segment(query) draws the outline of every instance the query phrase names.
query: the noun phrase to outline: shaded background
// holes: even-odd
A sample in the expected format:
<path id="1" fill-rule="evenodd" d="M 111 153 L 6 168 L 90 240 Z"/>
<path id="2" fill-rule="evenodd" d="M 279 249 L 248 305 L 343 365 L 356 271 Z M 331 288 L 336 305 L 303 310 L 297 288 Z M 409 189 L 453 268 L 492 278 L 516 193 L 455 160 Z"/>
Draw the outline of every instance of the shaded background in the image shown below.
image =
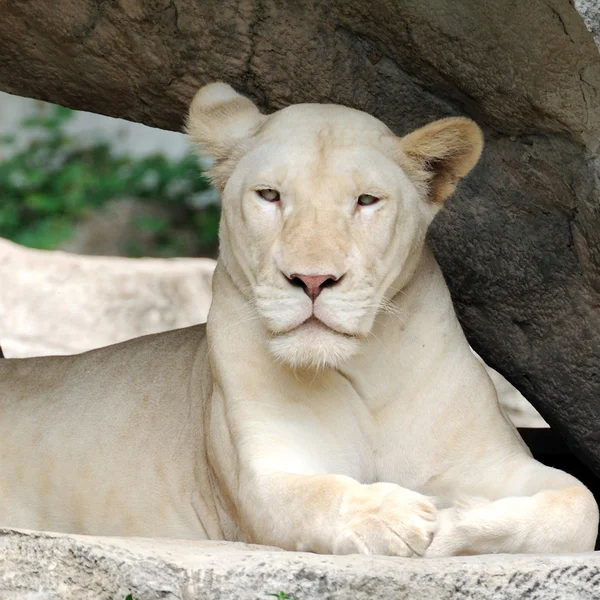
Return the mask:
<path id="1" fill-rule="evenodd" d="M 59 249 L 86 254 L 135 257 L 216 256 L 217 233 L 219 213 L 218 195 L 202 176 L 202 161 L 192 154 L 192 148 L 183 134 L 151 128 L 143 125 L 0 93 L 0 236 L 32 248 L 52 250 Z"/>

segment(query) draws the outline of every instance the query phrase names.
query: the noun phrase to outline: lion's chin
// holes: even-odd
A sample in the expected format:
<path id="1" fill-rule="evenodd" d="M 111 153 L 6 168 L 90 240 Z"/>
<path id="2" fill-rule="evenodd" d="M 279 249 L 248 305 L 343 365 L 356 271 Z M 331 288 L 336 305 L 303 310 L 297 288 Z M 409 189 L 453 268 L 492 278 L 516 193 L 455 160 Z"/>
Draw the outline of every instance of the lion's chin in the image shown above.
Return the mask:
<path id="1" fill-rule="evenodd" d="M 313 369 L 336 368 L 356 354 L 360 344 L 358 338 L 337 332 L 315 319 L 311 319 L 289 332 L 273 335 L 269 341 L 269 350 L 277 360 L 294 368 L 306 368 Z"/>

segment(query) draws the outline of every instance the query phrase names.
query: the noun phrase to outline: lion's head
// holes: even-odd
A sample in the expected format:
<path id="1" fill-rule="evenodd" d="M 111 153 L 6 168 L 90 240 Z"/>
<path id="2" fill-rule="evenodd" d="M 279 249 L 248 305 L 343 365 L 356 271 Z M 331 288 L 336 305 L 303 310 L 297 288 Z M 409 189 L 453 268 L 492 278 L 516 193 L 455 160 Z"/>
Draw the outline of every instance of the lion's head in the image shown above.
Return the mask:
<path id="1" fill-rule="evenodd" d="M 272 355 L 293 366 L 335 366 L 353 356 L 370 332 L 376 316 L 408 280 L 421 253 L 428 225 L 459 180 L 473 168 L 482 151 L 482 135 L 477 125 L 467 118 L 446 118 L 400 138 L 373 116 L 338 105 L 303 104 L 291 106 L 268 116 L 261 114 L 253 103 L 222 82 L 202 87 L 192 102 L 186 131 L 215 161 L 210 175 L 222 194 L 222 217 L 220 229 L 221 261 L 246 298 L 255 307 L 267 331 Z"/>

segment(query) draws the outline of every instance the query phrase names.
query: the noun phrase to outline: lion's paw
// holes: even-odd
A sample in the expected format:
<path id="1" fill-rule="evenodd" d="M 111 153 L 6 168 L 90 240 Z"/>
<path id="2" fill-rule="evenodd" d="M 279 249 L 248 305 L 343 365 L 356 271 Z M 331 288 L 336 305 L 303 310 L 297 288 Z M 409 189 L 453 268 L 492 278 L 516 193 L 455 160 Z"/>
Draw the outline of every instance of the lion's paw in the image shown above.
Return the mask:
<path id="1" fill-rule="evenodd" d="M 405 556 L 423 556 L 433 539 L 437 526 L 437 511 L 430 499 L 424 495 L 402 488 L 398 485 L 385 483 L 378 483 L 363 486 L 348 493 L 344 499 L 340 508 L 341 524 L 334 543 L 333 554 L 350 554 L 354 553 Z"/>
<path id="2" fill-rule="evenodd" d="M 464 496 L 457 499 L 452 507 L 444 509 L 438 512 L 438 528 L 433 542 L 426 551 L 426 557 L 444 557 L 467 554 L 477 554 L 470 543 L 476 536 L 477 532 L 481 527 L 479 515 L 485 515 L 485 508 L 491 503 L 488 499 L 476 497 L 468 497 Z"/>

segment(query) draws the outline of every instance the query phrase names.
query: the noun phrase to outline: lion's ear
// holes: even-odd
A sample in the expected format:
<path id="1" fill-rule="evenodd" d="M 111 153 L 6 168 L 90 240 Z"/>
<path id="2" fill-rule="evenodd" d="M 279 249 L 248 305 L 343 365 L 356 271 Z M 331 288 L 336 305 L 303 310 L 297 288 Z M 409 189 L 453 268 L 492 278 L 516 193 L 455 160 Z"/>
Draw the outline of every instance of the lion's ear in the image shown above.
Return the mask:
<path id="1" fill-rule="evenodd" d="M 211 171 L 211 176 L 218 187 L 223 188 L 229 175 L 227 165 L 236 162 L 245 151 L 247 143 L 266 119 L 252 101 L 238 93 L 228 84 L 221 82 L 216 82 L 200 88 L 191 103 L 185 129 L 186 133 L 200 146 L 200 151 L 214 158 L 215 164 Z"/>
<path id="2" fill-rule="evenodd" d="M 472 120 L 462 117 L 452 117 L 436 121 L 409 134 L 400 140 L 400 147 L 405 158 L 402 162 L 408 173 L 418 183 L 423 185 L 430 204 L 441 206 L 443 202 L 454 190 L 459 180 L 470 172 L 477 162 L 483 149 L 483 136 L 481 130 Z"/>

